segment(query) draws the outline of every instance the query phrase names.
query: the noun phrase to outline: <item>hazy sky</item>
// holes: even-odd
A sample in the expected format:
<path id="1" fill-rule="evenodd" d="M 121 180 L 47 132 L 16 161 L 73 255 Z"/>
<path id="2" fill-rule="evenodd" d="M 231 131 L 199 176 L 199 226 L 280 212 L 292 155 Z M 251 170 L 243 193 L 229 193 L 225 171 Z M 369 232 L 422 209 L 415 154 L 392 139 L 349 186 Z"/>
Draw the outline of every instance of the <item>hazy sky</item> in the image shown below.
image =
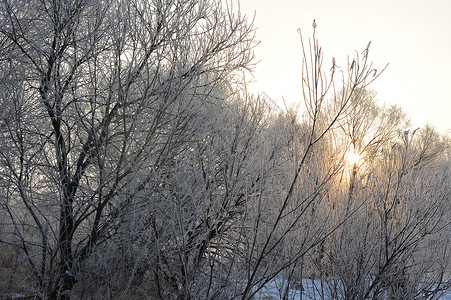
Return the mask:
<path id="1" fill-rule="evenodd" d="M 255 51 L 259 61 L 254 74 L 256 82 L 250 86 L 252 92 L 264 92 L 275 100 L 283 98 L 290 103 L 301 100 L 300 95 L 301 46 L 297 29 L 300 28 L 305 40 L 312 35 L 312 21 L 316 18 L 317 28 L 317 37 L 325 55 L 325 62 L 329 63 L 332 56 L 336 57 L 338 65 L 344 69 L 348 55 L 353 56 L 356 50 L 362 51 L 371 40 L 370 57 L 377 69 L 381 69 L 389 62 L 387 70 L 369 88 L 378 91 L 378 100 L 383 103 L 400 105 L 418 127 L 428 122 L 443 132 L 451 129 L 451 0 L 322 0 L 240 0 L 241 11 L 251 17 L 255 14 L 255 27 L 257 27 L 257 39 L 262 41 Z"/>

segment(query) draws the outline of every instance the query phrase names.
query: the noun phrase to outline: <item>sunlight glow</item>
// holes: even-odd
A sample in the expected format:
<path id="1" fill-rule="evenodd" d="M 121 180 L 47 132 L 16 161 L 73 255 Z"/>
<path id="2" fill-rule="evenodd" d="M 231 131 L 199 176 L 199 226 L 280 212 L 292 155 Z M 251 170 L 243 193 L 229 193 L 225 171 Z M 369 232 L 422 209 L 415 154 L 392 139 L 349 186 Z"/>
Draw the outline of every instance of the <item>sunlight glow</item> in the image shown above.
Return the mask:
<path id="1" fill-rule="evenodd" d="M 353 165 L 359 162 L 360 158 L 361 158 L 359 154 L 353 149 L 351 149 L 348 154 L 348 161 L 349 165 Z"/>

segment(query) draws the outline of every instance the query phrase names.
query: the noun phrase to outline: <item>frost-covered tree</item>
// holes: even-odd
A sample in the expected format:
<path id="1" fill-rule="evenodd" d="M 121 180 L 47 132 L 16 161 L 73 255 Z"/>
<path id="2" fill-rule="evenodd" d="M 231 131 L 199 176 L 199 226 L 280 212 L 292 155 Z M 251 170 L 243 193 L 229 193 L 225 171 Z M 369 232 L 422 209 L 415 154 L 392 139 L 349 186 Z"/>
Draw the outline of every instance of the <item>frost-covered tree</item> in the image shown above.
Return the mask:
<path id="1" fill-rule="evenodd" d="M 1 130 L 0 184 L 2 188 L 2 232 L 1 241 L 16 247 L 22 252 L 25 265 L 33 274 L 26 281 L 37 294 L 53 299 L 66 297 L 73 288 L 82 265 L 94 251 L 131 226 L 153 193 L 158 192 L 168 167 L 178 163 L 180 152 L 193 147 L 190 142 L 200 122 L 191 122 L 216 86 L 240 80 L 239 72 L 251 65 L 254 32 L 245 18 L 222 6 L 220 1 L 127 1 L 76 0 L 72 1 L 5 1 L 1 2 L 0 54 L 1 82 Z"/>
<path id="2" fill-rule="evenodd" d="M 450 261 L 449 227 L 450 165 L 445 155 L 447 141 L 429 127 L 412 131 L 402 127 L 396 130 L 375 148 L 371 148 L 371 155 L 364 156 L 364 151 L 358 165 L 349 166 L 350 176 L 343 182 L 338 183 L 343 191 L 339 199 L 343 204 L 339 209 L 347 212 L 350 207 L 359 207 L 335 234 L 328 238 L 321 253 L 324 258 L 316 267 L 324 275 L 321 279 L 326 287 L 323 292 L 334 299 L 360 299 L 364 298 L 387 299 L 438 299 L 450 286 L 450 282 L 446 277 Z M 359 137 L 372 141 L 372 133 L 378 131 L 378 126 L 368 133 L 369 137 Z"/>
<path id="3" fill-rule="evenodd" d="M 281 135 L 286 138 L 277 142 L 282 149 L 278 154 L 286 160 L 275 165 L 284 167 L 277 170 L 268 182 L 273 185 L 253 205 L 249 221 L 251 229 L 246 237 L 246 244 L 249 250 L 246 258 L 245 279 L 241 299 L 249 299 L 256 295 L 260 289 L 277 276 L 283 274 L 288 281 L 282 292 L 283 297 L 288 297 L 289 288 L 300 284 L 293 279 L 302 277 L 303 260 L 307 253 L 320 244 L 347 220 L 347 215 L 336 213 L 327 197 L 330 185 L 339 175 L 345 164 L 344 159 L 345 150 L 334 138 L 334 133 L 340 125 L 339 121 L 346 117 L 350 112 L 356 95 L 379 76 L 369 59 L 369 44 L 360 56 L 359 52 L 352 63 L 348 63 L 345 70 L 340 71 L 333 57 L 331 66 L 324 67 L 324 54 L 316 37 L 316 24 L 314 25 L 312 38 L 305 45 L 301 35 L 302 53 L 302 86 L 304 110 L 302 121 L 296 111 L 280 115 L 279 123 L 271 129 L 277 137 Z M 342 90 L 335 90 L 337 85 Z"/>

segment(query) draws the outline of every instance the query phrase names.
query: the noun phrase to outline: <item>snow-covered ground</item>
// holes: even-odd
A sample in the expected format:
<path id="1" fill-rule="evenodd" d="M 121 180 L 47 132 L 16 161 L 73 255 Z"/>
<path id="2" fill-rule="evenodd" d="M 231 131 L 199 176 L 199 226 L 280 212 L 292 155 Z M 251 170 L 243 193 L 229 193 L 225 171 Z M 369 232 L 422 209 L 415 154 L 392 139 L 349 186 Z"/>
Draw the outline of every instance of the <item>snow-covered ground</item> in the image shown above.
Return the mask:
<path id="1" fill-rule="evenodd" d="M 321 285 L 320 281 L 316 280 L 304 279 L 302 283 L 303 290 L 302 292 L 298 289 L 290 289 L 289 292 L 288 299 L 293 300 L 316 300 L 322 299 L 320 295 Z M 264 287 L 258 294 L 257 299 L 265 300 L 276 299 L 282 299 L 284 288 L 284 282 L 281 277 L 277 277 Z M 451 300 L 451 292 L 439 298 L 442 300 Z M 330 300 L 326 296 L 325 300 Z"/>
<path id="2" fill-rule="evenodd" d="M 320 286 L 320 282 L 304 279 L 302 283 L 303 291 L 299 289 L 290 289 L 288 292 L 288 299 L 296 300 L 299 299 L 321 299 L 318 289 Z M 283 294 L 285 290 L 284 282 L 281 277 L 277 277 L 264 287 L 257 297 L 259 299 L 281 299 Z M 300 297 L 302 292 L 302 298 Z"/>

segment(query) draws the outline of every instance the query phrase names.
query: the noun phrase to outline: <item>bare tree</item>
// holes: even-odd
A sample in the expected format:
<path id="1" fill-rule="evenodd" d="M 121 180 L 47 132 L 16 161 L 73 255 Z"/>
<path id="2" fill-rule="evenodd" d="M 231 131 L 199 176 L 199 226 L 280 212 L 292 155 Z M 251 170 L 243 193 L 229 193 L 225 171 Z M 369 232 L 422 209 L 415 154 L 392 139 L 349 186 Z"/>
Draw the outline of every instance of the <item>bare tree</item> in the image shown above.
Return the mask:
<path id="1" fill-rule="evenodd" d="M 66 297 L 73 288 L 81 265 L 98 246 L 108 242 L 139 211 L 149 194 L 158 190 L 165 167 L 177 161 L 177 156 L 188 144 L 197 123 L 191 121 L 197 106 L 202 105 L 217 84 L 239 77 L 237 72 L 249 66 L 252 58 L 253 32 L 246 19 L 213 1 L 107 1 L 89 0 L 67 1 L 5 1 L 1 2 L 1 68 L 4 75 L 2 80 L 1 161 L 1 185 L 6 192 L 2 200 L 2 210 L 8 215 L 7 234 L 2 235 L 2 241 L 14 245 L 21 250 L 36 281 L 32 284 L 39 294 L 53 299 Z"/>
<path id="2" fill-rule="evenodd" d="M 328 186 L 344 166 L 344 152 L 337 148 L 332 133 L 338 127 L 338 121 L 346 116 L 351 108 L 352 100 L 356 93 L 367 86 L 379 76 L 368 59 L 369 46 L 348 65 L 341 78 L 337 79 L 338 69 L 334 58 L 328 76 L 323 65 L 324 55 L 316 37 L 316 30 L 314 25 L 313 36 L 306 48 L 301 35 L 303 51 L 302 78 L 303 96 L 305 107 L 305 118 L 301 125 L 292 117 L 288 126 L 292 141 L 288 141 L 290 162 L 279 184 L 282 188 L 274 188 L 261 200 L 253 203 L 254 211 L 247 243 L 250 245 L 247 260 L 246 278 L 241 298 L 249 299 L 256 295 L 258 291 L 278 275 L 287 270 L 290 272 L 302 265 L 302 260 L 309 251 L 318 245 L 347 219 L 340 216 L 331 217 L 334 213 L 326 203 Z M 337 92 L 334 86 L 340 86 L 342 90 Z M 327 108 L 333 106 L 333 111 Z"/>
<path id="3" fill-rule="evenodd" d="M 450 283 L 445 277 L 449 263 L 449 204 L 447 200 L 449 196 L 449 165 L 443 154 L 447 143 L 429 127 L 417 131 L 399 130 L 376 149 L 371 157 L 367 157 L 356 176 L 350 176 L 348 180 L 355 180 L 351 196 L 343 192 L 342 201 L 351 201 L 341 210 L 347 210 L 348 206 L 357 203 L 361 207 L 327 242 L 327 257 L 319 267 L 331 277 L 322 279 L 327 288 L 324 293 L 334 299 L 360 299 L 369 297 L 377 299 L 435 299 L 440 297 L 442 292 L 448 289 Z"/>

